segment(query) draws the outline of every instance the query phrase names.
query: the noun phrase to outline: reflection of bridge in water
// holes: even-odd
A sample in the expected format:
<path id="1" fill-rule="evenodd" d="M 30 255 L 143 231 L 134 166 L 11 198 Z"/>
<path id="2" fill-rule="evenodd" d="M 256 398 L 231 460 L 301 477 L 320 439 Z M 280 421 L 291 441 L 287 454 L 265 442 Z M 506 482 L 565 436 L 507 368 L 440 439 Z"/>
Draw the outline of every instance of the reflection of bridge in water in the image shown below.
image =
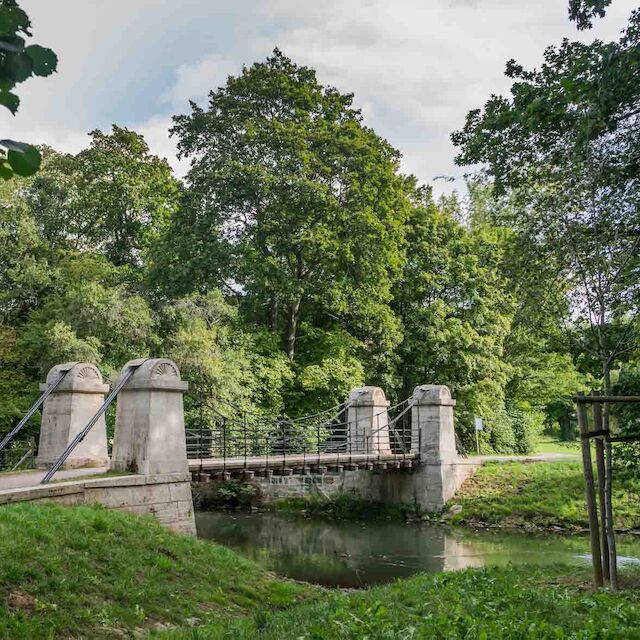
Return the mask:
<path id="1" fill-rule="evenodd" d="M 460 539 L 443 527 L 415 526 L 394 522 L 330 522 L 287 517 L 281 514 L 264 513 L 251 515 L 220 513 L 201 513 L 196 517 L 199 535 L 235 549 L 282 575 L 327 586 L 359 587 L 388 582 L 396 578 L 411 576 L 418 572 L 437 572 L 484 565 L 480 549 L 470 541 Z"/>

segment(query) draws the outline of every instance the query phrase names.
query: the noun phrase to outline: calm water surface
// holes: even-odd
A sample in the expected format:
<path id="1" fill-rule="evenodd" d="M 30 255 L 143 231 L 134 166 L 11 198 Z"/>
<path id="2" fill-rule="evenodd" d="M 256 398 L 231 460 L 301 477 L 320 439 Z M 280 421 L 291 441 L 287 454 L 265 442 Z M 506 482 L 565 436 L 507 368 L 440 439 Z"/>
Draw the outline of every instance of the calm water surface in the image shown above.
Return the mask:
<path id="1" fill-rule="evenodd" d="M 588 539 L 581 536 L 538 536 L 515 533 L 453 529 L 430 525 L 412 525 L 396 522 L 330 522 L 283 514 L 265 513 L 248 514 L 244 513 L 200 512 L 195 515 L 199 537 L 213 540 L 234 550 L 281 575 L 326 586 L 359 587 L 383 583 L 420 572 L 437 572 L 489 565 L 520 564 L 586 564 L 590 562 Z M 640 541 L 619 542 L 619 553 L 623 562 L 640 564 Z"/>

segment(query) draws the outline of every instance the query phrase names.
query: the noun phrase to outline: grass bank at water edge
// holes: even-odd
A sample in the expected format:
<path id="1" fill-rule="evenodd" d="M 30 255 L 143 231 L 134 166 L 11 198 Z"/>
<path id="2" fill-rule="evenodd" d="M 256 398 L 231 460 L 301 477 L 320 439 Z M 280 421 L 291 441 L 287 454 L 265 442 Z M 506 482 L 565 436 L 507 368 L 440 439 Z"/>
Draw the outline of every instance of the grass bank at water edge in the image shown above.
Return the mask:
<path id="1" fill-rule="evenodd" d="M 0 639 L 77 638 L 127 638 L 155 628 L 225 621 L 249 614 L 259 607 L 268 607 L 273 610 L 290 606 L 317 593 L 318 589 L 275 577 L 229 550 L 218 545 L 171 533 L 149 517 L 142 518 L 99 508 L 22 504 L 0 508 Z"/>
<path id="2" fill-rule="evenodd" d="M 159 635 L 166 640 L 408 640 L 414 639 L 481 640 L 606 640 L 610 639 L 631 640 L 640 638 L 640 593 L 635 587 L 619 594 L 591 591 L 587 573 L 564 567 L 545 569 L 522 567 L 518 568 L 466 570 L 462 572 L 421 575 L 386 586 L 350 593 L 333 592 L 317 602 L 274 613 L 263 608 L 251 616 L 226 625 L 214 624 L 204 628 L 175 631 Z M 625 579 L 627 587 L 635 577 L 627 573 Z"/>
<path id="3" fill-rule="evenodd" d="M 535 568 L 531 567 L 476 569 L 456 573 L 421 575 L 385 586 L 356 592 L 331 591 L 279 578 L 221 546 L 171 533 L 152 520 L 98 508 L 24 504 L 0 508 L 0 638 L 12 640 L 50 638 L 80 639 L 99 638 L 227 639 L 302 640 L 446 638 L 450 639 L 581 639 L 640 638 L 640 576 L 637 568 L 625 568 L 621 575 L 627 590 L 618 594 L 592 591 L 587 570 L 573 567 Z"/>
<path id="4" fill-rule="evenodd" d="M 466 480 L 449 505 L 452 515 L 448 520 L 453 524 L 488 525 L 492 526 L 572 530 L 580 530 L 588 527 L 582 466 L 579 461 L 525 463 L 521 462 L 497 463 L 488 463 L 479 468 L 475 474 Z M 615 525 L 618 530 L 640 530 L 640 479 L 614 478 L 613 487 L 613 505 Z"/>

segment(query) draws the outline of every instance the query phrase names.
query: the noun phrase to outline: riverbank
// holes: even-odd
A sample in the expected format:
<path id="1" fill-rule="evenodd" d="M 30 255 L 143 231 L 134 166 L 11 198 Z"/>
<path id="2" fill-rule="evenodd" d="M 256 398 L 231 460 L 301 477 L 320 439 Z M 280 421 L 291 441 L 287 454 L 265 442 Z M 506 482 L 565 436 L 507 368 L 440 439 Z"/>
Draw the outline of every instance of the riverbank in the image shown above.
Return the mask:
<path id="1" fill-rule="evenodd" d="M 317 588 L 278 578 L 224 547 L 169 532 L 149 517 L 139 517 L 98 508 L 22 504 L 0 508 L 0 638 L 34 640 L 41 638 L 128 638 L 137 633 L 174 626 L 201 625 L 211 621 L 221 622 L 248 615 L 258 608 L 266 607 L 272 610 L 290 606 L 321 593 Z"/>
<path id="2" fill-rule="evenodd" d="M 581 638 L 635 638 L 640 624 L 638 571 L 626 568 L 621 572 L 628 591 L 615 595 L 590 590 L 587 570 L 573 567 L 479 569 L 453 573 L 424 574 L 382 587 L 355 592 L 324 589 L 278 577 L 222 546 L 168 532 L 151 519 L 95 508 L 21 504 L 0 509 L 0 637 L 13 639 L 158 637 L 179 639 L 232 638 L 304 638 L 308 639 L 444 637 L 451 638 L 557 638 L 579 633 Z"/>
<path id="3" fill-rule="evenodd" d="M 356 494 L 345 494 L 329 499 L 287 499 L 265 507 L 269 509 L 334 520 L 352 519 L 356 520 L 401 519 L 411 522 L 424 521 L 482 528 L 497 528 L 566 533 L 585 531 L 588 527 L 581 462 L 572 460 L 533 462 L 490 461 L 479 467 L 475 474 L 466 480 L 441 514 L 425 513 L 408 504 L 391 506 L 361 500 Z M 620 532 L 640 532 L 640 479 L 615 478 L 613 496 L 615 527 Z"/>
<path id="4" fill-rule="evenodd" d="M 640 594 L 637 574 L 624 572 L 624 581 L 628 590 L 617 594 L 591 591 L 586 572 L 564 567 L 544 569 L 520 568 L 470 570 L 459 572 L 421 575 L 386 586 L 352 593 L 334 592 L 312 604 L 297 606 L 275 614 L 262 608 L 249 617 L 235 621 L 229 625 L 213 624 L 198 630 L 177 630 L 159 635 L 166 640 L 360 640 L 364 638 L 394 640 L 425 638 L 513 640 L 535 640 L 579 638 L 583 640 L 634 639 L 640 638 Z"/>
<path id="5" fill-rule="evenodd" d="M 447 521 L 453 524 L 481 527 L 520 528 L 531 530 L 564 531 L 582 531 L 588 527 L 582 467 L 580 461 L 559 461 L 542 463 L 502 462 L 485 463 L 472 477 L 467 479 L 450 502 L 444 516 Z M 640 531 L 640 479 L 615 478 L 613 485 L 613 509 L 616 529 L 620 531 Z"/>

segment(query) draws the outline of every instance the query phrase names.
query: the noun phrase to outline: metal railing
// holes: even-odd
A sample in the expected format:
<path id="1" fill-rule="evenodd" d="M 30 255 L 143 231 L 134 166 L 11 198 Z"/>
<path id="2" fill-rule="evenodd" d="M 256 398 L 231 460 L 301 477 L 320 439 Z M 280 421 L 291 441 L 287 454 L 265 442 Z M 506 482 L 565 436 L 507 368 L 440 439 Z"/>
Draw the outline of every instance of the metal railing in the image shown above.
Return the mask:
<path id="1" fill-rule="evenodd" d="M 302 459 L 303 466 L 321 463 L 321 455 L 335 454 L 336 463 L 348 464 L 354 455 L 367 454 L 373 457 L 391 453 L 407 455 L 417 452 L 419 446 L 417 425 L 412 425 L 411 414 L 412 402 L 408 399 L 372 416 L 352 402 L 347 401 L 318 413 L 297 418 L 270 418 L 264 415 L 245 411 L 236 406 L 220 403 L 214 405 L 206 401 L 198 400 L 191 414 L 186 432 L 187 457 L 191 459 L 242 459 L 246 462 L 250 459 L 263 458 L 266 467 L 276 457 L 285 465 L 288 456 L 295 456 L 298 462 Z"/>

